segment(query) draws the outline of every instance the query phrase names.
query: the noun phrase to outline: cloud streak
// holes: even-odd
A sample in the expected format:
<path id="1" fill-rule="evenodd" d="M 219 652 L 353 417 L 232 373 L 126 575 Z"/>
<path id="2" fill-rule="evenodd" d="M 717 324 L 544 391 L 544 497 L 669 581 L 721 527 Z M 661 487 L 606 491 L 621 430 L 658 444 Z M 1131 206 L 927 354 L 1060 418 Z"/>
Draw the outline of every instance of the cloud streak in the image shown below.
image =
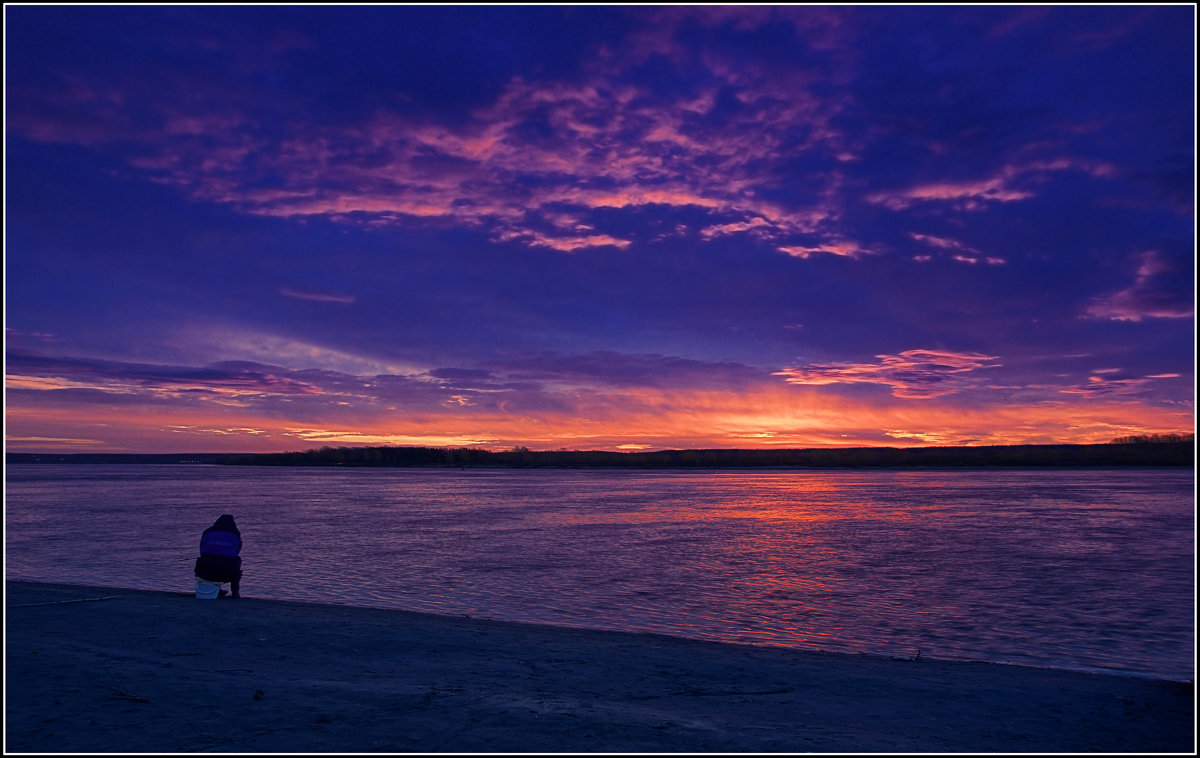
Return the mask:
<path id="1" fill-rule="evenodd" d="M 356 299 L 355 296 L 333 292 L 326 292 L 300 289 L 288 287 L 284 287 L 279 290 L 279 294 L 289 298 L 319 302 L 350 304 L 354 303 Z"/>
<path id="2" fill-rule="evenodd" d="M 25 388 L 31 388 L 30 378 L 46 380 L 39 389 L 63 389 L 86 386 L 102 391 L 119 393 L 142 389 L 170 392 L 205 392 L 231 396 L 254 395 L 305 395 L 320 394 L 320 389 L 312 384 L 284 375 L 277 368 L 248 363 L 226 362 L 199 368 L 48 357 L 26 352 L 8 352 L 6 369 L 17 381 L 26 380 Z"/>
<path id="3" fill-rule="evenodd" d="M 962 375 L 978 370 L 998 367 L 995 356 L 972 353 L 915 349 L 904 351 L 898 355 L 877 355 L 881 362 L 872 364 L 814 364 L 802 367 L 788 368 L 776 373 L 791 384 L 824 386 L 830 385 L 864 383 L 891 386 L 893 396 L 910 399 L 930 399 L 956 393 L 975 385 L 973 379 Z"/>
<path id="4" fill-rule="evenodd" d="M 1195 309 L 1181 295 L 1175 269 L 1167 263 L 1158 251 L 1148 250 L 1138 255 L 1139 263 L 1133 285 L 1111 294 L 1097 297 L 1086 311 L 1086 315 L 1093 318 L 1137 322 L 1147 318 L 1176 319 L 1193 318 Z"/>

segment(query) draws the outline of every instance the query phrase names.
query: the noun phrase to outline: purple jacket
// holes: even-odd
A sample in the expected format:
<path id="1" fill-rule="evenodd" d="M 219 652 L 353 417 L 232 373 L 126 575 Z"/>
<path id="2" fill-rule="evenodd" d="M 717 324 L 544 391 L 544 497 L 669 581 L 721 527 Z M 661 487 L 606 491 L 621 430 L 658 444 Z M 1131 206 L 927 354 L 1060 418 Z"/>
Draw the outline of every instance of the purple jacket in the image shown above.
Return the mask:
<path id="1" fill-rule="evenodd" d="M 223 515 L 210 527 L 203 532 L 200 544 L 200 555 L 211 555 L 231 557 L 238 557 L 242 546 L 242 542 L 239 531 L 231 516 Z"/>

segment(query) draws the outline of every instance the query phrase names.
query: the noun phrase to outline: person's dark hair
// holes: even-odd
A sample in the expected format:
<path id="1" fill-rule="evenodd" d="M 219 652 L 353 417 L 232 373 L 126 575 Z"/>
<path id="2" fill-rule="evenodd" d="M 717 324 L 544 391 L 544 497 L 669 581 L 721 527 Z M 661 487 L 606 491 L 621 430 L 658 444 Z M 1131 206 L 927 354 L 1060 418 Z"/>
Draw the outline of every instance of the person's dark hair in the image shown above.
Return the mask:
<path id="1" fill-rule="evenodd" d="M 236 524 L 232 515 L 224 514 L 219 517 L 209 529 L 218 531 L 229 532 L 240 536 L 240 532 Z"/>

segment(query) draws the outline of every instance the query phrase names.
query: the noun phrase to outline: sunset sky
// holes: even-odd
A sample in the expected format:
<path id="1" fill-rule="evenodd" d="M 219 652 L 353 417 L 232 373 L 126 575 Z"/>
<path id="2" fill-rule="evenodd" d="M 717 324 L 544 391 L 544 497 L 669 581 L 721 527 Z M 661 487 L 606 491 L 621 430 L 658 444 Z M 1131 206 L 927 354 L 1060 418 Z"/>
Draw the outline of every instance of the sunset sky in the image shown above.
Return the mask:
<path id="1" fill-rule="evenodd" d="M 5 328 L 7 450 L 30 452 L 201 452 L 293 450 L 358 444 L 605 449 L 1106 442 L 1117 436 L 1194 430 L 1195 176 L 1195 7 L 1175 6 L 502 7 L 6 6 Z"/>

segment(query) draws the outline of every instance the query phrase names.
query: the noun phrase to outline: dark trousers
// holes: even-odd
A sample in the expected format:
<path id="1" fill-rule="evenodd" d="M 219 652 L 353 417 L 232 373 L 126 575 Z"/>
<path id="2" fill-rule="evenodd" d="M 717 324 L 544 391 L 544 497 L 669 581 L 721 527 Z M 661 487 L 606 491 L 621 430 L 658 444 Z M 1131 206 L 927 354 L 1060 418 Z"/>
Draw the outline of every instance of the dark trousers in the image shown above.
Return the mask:
<path id="1" fill-rule="evenodd" d="M 197 558 L 194 571 L 195 575 L 203 580 L 218 583 L 230 582 L 232 597 L 240 597 L 240 579 L 242 574 L 240 557 L 208 555 L 202 555 Z"/>

